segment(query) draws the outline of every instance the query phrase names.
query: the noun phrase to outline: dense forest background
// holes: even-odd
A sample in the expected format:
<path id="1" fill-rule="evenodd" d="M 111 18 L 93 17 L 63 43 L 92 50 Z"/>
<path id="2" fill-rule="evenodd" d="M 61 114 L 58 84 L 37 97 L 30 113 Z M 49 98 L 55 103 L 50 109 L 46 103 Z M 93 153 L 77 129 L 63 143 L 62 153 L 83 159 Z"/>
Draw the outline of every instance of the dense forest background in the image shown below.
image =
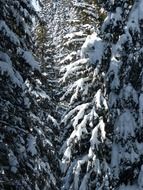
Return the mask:
<path id="1" fill-rule="evenodd" d="M 0 190 L 143 190 L 143 0 L 71 0 L 0 0 Z"/>

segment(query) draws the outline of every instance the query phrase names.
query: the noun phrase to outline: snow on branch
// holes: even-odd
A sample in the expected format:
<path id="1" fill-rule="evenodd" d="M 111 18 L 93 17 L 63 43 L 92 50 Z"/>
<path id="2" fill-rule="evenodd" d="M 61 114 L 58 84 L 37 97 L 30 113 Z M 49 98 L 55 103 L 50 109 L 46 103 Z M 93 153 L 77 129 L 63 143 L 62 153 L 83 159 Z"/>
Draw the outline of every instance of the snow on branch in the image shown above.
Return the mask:
<path id="1" fill-rule="evenodd" d="M 20 42 L 17 35 L 13 32 L 12 32 L 8 26 L 7 25 L 5 21 L 1 20 L 0 21 L 0 29 L 1 35 L 6 36 L 10 41 L 12 43 L 16 45 L 19 45 L 20 47 Z"/>
<path id="2" fill-rule="evenodd" d="M 10 79 L 14 85 L 19 86 L 19 87 L 22 86 L 23 82 L 22 76 L 19 74 L 20 73 L 16 71 L 12 65 L 12 63 L 9 56 L 5 53 L 1 52 L 0 53 L 0 71 L 3 76 L 5 73 L 10 77 Z"/>
<path id="3" fill-rule="evenodd" d="M 30 51 L 25 51 L 19 48 L 17 52 L 24 60 L 26 63 L 27 64 L 31 67 L 33 71 L 36 70 L 40 71 L 40 67 L 39 64 L 35 59 Z"/>
<path id="4" fill-rule="evenodd" d="M 80 59 L 68 65 L 62 67 L 60 72 L 65 74 L 63 76 L 61 80 L 63 82 L 64 82 L 71 76 L 69 75 L 73 75 L 73 73 L 75 73 L 80 70 L 83 70 L 83 65 L 86 65 L 88 63 L 88 59 L 82 58 L 84 59 Z"/>
<path id="5" fill-rule="evenodd" d="M 92 33 L 94 34 L 87 36 L 87 37 L 83 45 L 82 44 L 81 53 L 81 58 L 89 58 L 90 63 L 93 64 L 98 65 L 96 64 L 101 64 L 102 59 L 104 50 L 104 47 L 105 45 L 101 38 L 98 37 L 96 33 Z"/>

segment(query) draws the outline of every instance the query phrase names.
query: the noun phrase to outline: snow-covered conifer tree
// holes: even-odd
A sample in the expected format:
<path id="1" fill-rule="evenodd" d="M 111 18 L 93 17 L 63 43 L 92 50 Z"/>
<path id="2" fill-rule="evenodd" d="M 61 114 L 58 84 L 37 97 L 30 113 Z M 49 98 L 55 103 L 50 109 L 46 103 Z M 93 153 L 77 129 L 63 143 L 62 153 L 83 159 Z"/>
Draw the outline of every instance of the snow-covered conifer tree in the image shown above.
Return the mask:
<path id="1" fill-rule="evenodd" d="M 105 74 L 103 73 L 99 74 L 104 56 L 105 56 L 107 47 L 106 43 L 98 36 L 98 27 L 100 22 L 99 15 L 99 10 L 95 5 L 94 1 L 90 3 L 89 1 L 80 3 L 76 2 L 71 7 L 71 29 L 70 34 L 65 35 L 65 45 L 67 49 L 67 56 L 61 62 L 61 72 L 63 75 L 60 81 L 65 85 L 62 99 L 66 105 L 68 101 L 69 108 L 64 116 L 62 121 L 64 134 L 63 139 L 64 144 L 61 149 L 62 159 L 61 167 L 63 174 L 63 184 L 62 189 L 75 189 L 73 190 L 82 189 L 98 189 L 103 186 L 109 186 L 108 179 L 110 173 L 108 163 L 108 151 L 110 148 L 110 140 L 106 136 L 105 123 L 107 123 L 108 115 L 108 106 L 106 101 L 104 80 Z"/>
<path id="2" fill-rule="evenodd" d="M 83 33 L 76 33 L 79 37 L 75 39 L 75 33 L 68 34 L 67 35 L 70 40 L 66 39 L 65 44 L 70 44 L 70 54 L 60 63 L 64 64 L 61 70 L 63 74 L 61 81 L 65 84 L 65 92 L 62 98 L 66 104 L 69 99 L 69 108 L 62 121 L 64 130 L 63 141 L 64 143 L 61 149 L 62 159 L 61 167 L 63 174 L 63 189 L 72 189 L 76 190 L 91 189 L 142 189 L 142 184 L 141 176 L 142 174 L 142 121 L 142 33 L 142 0 L 138 1 L 101 1 L 97 2 L 98 10 L 99 22 L 95 21 L 99 28 L 90 30 L 92 34 L 87 37 L 83 44 Z M 102 25 L 98 25 L 102 23 L 99 16 L 103 16 L 107 15 Z M 77 7 L 83 6 L 83 2 L 74 4 Z M 91 13 L 87 20 L 88 24 L 90 19 Z M 73 26 L 74 32 L 77 28 Z M 92 28 L 93 24 L 88 27 Z M 82 25 L 82 32 L 84 31 Z"/>
<path id="3" fill-rule="evenodd" d="M 44 89 L 47 84 L 47 78 L 41 73 L 39 64 L 36 60 L 33 54 L 33 46 L 31 28 L 32 30 L 32 17 L 37 16 L 37 15 L 32 5 L 30 0 L 12 0 L 5 0 L 7 1 L 0 0 L 0 34 L 0 93 L 0 143 L 0 189 L 4 190 L 7 189 L 20 190 L 58 189 L 56 178 L 53 171 L 58 170 L 58 161 L 56 155 L 54 142 L 57 141 L 53 128 L 58 129 L 57 121 L 52 116 L 53 105 L 51 99 L 48 94 Z"/>
<path id="4" fill-rule="evenodd" d="M 111 119 L 110 119 L 113 132 L 112 140 L 111 163 L 112 178 L 114 186 L 117 187 L 121 186 L 121 184 L 129 185 L 130 184 L 136 189 L 141 188 L 137 184 L 137 180 L 141 174 L 139 175 L 141 169 L 143 152 L 142 151 L 142 142 L 141 138 L 142 134 L 142 112 L 141 114 L 142 106 L 142 68 L 141 64 L 142 56 L 142 24 L 143 18 L 142 1 L 119 1 L 113 3 L 108 11 L 108 15 L 102 27 L 102 33 L 107 42 L 110 46 L 111 54 L 109 67 L 106 75 L 106 79 L 108 88 L 108 98 L 109 111 L 111 115 Z M 127 189 L 124 185 L 121 189 Z M 130 189 L 131 187 L 127 187 Z"/>

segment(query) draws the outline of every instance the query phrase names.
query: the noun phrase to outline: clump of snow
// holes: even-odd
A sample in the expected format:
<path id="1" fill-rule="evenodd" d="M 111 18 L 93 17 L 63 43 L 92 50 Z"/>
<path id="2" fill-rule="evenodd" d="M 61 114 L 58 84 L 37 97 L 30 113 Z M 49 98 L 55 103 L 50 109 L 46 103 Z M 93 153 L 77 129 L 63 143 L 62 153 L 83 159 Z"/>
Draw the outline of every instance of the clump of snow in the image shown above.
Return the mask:
<path id="1" fill-rule="evenodd" d="M 143 190 L 143 166 L 142 164 L 141 168 L 138 178 L 138 182 L 139 190 Z"/>
<path id="2" fill-rule="evenodd" d="M 90 103 L 85 103 L 87 104 L 83 104 L 79 106 L 79 110 L 78 114 L 74 117 L 73 127 L 75 128 L 77 125 L 79 120 L 82 119 L 85 113 L 85 110 L 88 108 L 89 104 Z"/>
<path id="3" fill-rule="evenodd" d="M 92 135 L 90 141 L 92 150 L 93 149 L 95 149 L 95 145 L 98 151 L 98 145 L 105 140 L 106 136 L 105 128 L 105 124 L 102 118 L 101 117 L 99 124 L 96 126 L 95 127 L 92 132 Z M 100 138 L 99 136 L 99 129 L 101 133 L 101 134 Z M 98 140 L 101 139 L 101 142 Z"/>
<path id="4" fill-rule="evenodd" d="M 52 99 L 48 96 L 50 95 L 47 95 L 45 91 L 41 90 L 37 91 L 39 90 L 35 91 L 34 90 L 30 92 L 34 95 L 35 95 L 36 98 L 41 97 L 41 98 L 50 100 Z"/>
<path id="5" fill-rule="evenodd" d="M 59 125 L 57 121 L 54 117 L 49 114 L 47 118 L 47 121 L 50 121 L 48 120 L 53 121 L 51 122 L 55 125 L 53 126 L 59 128 Z"/>
<path id="6" fill-rule="evenodd" d="M 32 135 L 30 133 L 27 139 L 27 151 L 31 153 L 32 157 L 33 156 L 37 154 L 36 145 L 36 137 L 35 137 Z"/>
<path id="7" fill-rule="evenodd" d="M 11 171 L 14 173 L 16 173 L 18 168 L 17 169 L 18 165 L 18 161 L 12 150 L 11 149 L 8 155 L 9 161 L 9 163 L 11 167 Z"/>
<path id="8" fill-rule="evenodd" d="M 35 0 L 32 0 L 32 4 L 36 10 L 36 11 L 40 11 L 41 9 L 40 4 L 39 6 L 39 1 Z"/>
<path id="9" fill-rule="evenodd" d="M 95 109 L 94 105 L 90 112 L 89 122 L 90 120 L 89 126 L 92 128 L 94 126 L 93 121 L 94 120 L 98 118 L 98 115 L 95 110 Z"/>
<path id="10" fill-rule="evenodd" d="M 112 57 L 109 69 L 107 75 L 109 79 L 113 74 L 113 78 L 110 84 L 110 88 L 113 90 L 118 89 L 120 85 L 119 75 L 119 71 L 121 66 L 121 63 L 118 61 L 117 60 L 115 57 Z"/>
<path id="11" fill-rule="evenodd" d="M 117 94 L 113 92 L 110 92 L 109 97 L 109 107 L 116 107 L 117 106 L 117 102 L 118 98 Z"/>
<path id="12" fill-rule="evenodd" d="M 34 71 L 35 70 L 39 70 L 40 72 L 40 68 L 39 64 L 35 59 L 30 51 L 25 51 L 20 48 L 17 50 L 17 52 L 25 61 L 32 69 Z"/>
<path id="13" fill-rule="evenodd" d="M 20 43 L 17 35 L 13 32 L 12 32 L 5 22 L 6 21 L 0 20 L 0 30 L 1 34 L 6 36 L 6 37 L 10 39 L 11 43 L 15 44 L 16 45 L 20 45 Z"/>
<path id="14" fill-rule="evenodd" d="M 10 77 L 10 79 L 14 85 L 19 86 L 19 87 L 22 86 L 23 82 L 23 80 L 20 74 L 18 74 L 20 73 L 16 71 L 12 65 L 12 63 L 9 56 L 5 53 L 1 52 L 0 53 L 0 71 L 3 76 L 5 73 Z"/>
<path id="15" fill-rule="evenodd" d="M 102 31 L 104 31 L 109 24 L 110 22 L 111 13 L 108 13 L 106 17 L 102 26 Z"/>
<path id="16" fill-rule="evenodd" d="M 140 122 L 140 126 L 143 126 L 143 93 L 142 93 L 139 98 L 139 116 Z"/>
<path id="17" fill-rule="evenodd" d="M 111 19 L 114 23 L 114 25 L 116 25 L 118 21 L 122 20 L 122 16 L 120 15 L 122 15 L 122 11 L 121 7 L 117 7 L 116 10 L 116 12 L 111 14 Z"/>
<path id="18" fill-rule="evenodd" d="M 86 162 L 87 162 L 87 156 L 85 156 L 80 160 L 78 160 L 76 165 L 74 169 L 74 189 L 76 190 L 80 189 L 78 188 L 79 186 L 79 181 L 80 179 L 79 178 L 81 170 L 81 166 Z"/>
<path id="19" fill-rule="evenodd" d="M 69 162 L 70 164 L 71 156 L 71 147 L 67 147 L 66 151 L 65 149 L 64 155 L 62 159 L 61 168 L 61 169 L 64 174 L 67 169 Z"/>
<path id="20" fill-rule="evenodd" d="M 120 190 L 140 190 L 137 185 L 126 185 L 128 186 L 124 185 L 121 185 L 119 189 Z"/>
<path id="21" fill-rule="evenodd" d="M 62 122 L 66 124 L 69 118 L 78 111 L 78 115 L 77 113 L 76 117 L 74 117 L 73 126 L 75 127 L 78 123 L 79 120 L 83 118 L 85 111 L 88 107 L 89 107 L 90 103 L 87 103 L 80 105 L 76 107 L 67 114 L 62 121 Z"/>
<path id="22" fill-rule="evenodd" d="M 66 151 L 64 153 L 64 158 L 66 158 L 66 160 L 70 160 L 71 154 L 71 147 L 67 147 Z"/>
<path id="23" fill-rule="evenodd" d="M 79 190 L 87 190 L 87 186 L 89 178 L 89 173 L 85 174 L 85 175 L 81 183 Z"/>
<path id="24" fill-rule="evenodd" d="M 89 116 L 87 115 L 86 114 L 80 124 L 78 124 L 70 136 L 70 137 L 67 142 L 67 146 L 68 145 L 72 142 L 75 137 L 77 137 L 78 141 L 79 140 L 82 138 L 83 134 L 88 134 L 88 132 L 86 128 L 86 126 L 88 119 Z"/>
<path id="25" fill-rule="evenodd" d="M 124 29 L 124 31 L 125 33 L 120 36 L 118 41 L 116 45 L 114 47 L 113 45 L 112 51 L 114 56 L 116 57 L 120 57 L 120 54 L 121 56 L 124 50 L 123 45 L 126 44 L 130 44 L 131 46 L 132 42 L 132 38 L 128 30 L 127 25 Z"/>
<path id="26" fill-rule="evenodd" d="M 62 67 L 60 72 L 62 73 L 65 72 L 61 80 L 63 81 L 61 82 L 64 82 L 72 75 L 78 71 L 83 69 L 83 65 L 87 64 L 88 60 L 89 59 L 80 59 L 68 65 Z"/>
<path id="27" fill-rule="evenodd" d="M 142 20 L 143 18 L 143 8 L 142 10 L 143 5 L 143 1 L 141 0 L 140 0 L 138 8 L 139 10 L 139 19 Z"/>
<path id="28" fill-rule="evenodd" d="M 24 97 L 24 105 L 27 106 L 25 107 L 29 109 L 31 104 L 30 99 L 28 97 Z"/>
<path id="29" fill-rule="evenodd" d="M 104 50 L 104 43 L 101 38 L 98 37 L 96 33 L 92 33 L 94 34 L 87 36 L 87 37 L 83 45 L 82 44 L 81 53 L 81 58 L 89 58 L 90 62 L 93 64 L 100 64 L 101 62 Z"/>
<path id="30" fill-rule="evenodd" d="M 126 84 L 128 85 L 124 85 L 124 86 L 120 93 L 120 97 L 123 104 L 124 104 L 124 100 L 127 100 L 132 99 L 132 101 L 134 101 L 137 105 L 138 103 L 138 95 L 136 91 L 131 84 L 131 83 Z"/>
<path id="31" fill-rule="evenodd" d="M 80 32 L 73 32 L 66 35 L 65 36 L 64 38 L 68 38 L 72 39 L 77 36 L 82 37 L 84 35 L 83 31 L 78 31 Z"/>
<path id="32" fill-rule="evenodd" d="M 133 33 L 134 35 L 137 31 L 140 32 L 139 23 L 139 10 L 137 5 L 136 7 L 136 2 L 134 6 L 135 7 L 133 7 L 131 12 L 129 16 L 128 22 L 127 23 L 127 27 L 130 32 L 130 29 Z"/>
<path id="33" fill-rule="evenodd" d="M 106 111 L 108 108 L 107 102 L 105 98 L 104 98 L 102 94 L 102 93 L 100 88 L 95 95 L 94 100 L 95 100 L 96 108 L 99 109 L 103 108 L 103 105 Z"/>
<path id="34" fill-rule="evenodd" d="M 119 117 L 116 122 L 115 125 L 115 135 L 116 133 L 118 137 L 121 137 L 125 139 L 129 138 L 130 136 L 135 137 L 135 132 L 136 124 L 135 120 L 132 115 L 131 113 L 127 108 Z"/>
<path id="35" fill-rule="evenodd" d="M 25 60 L 27 64 L 29 64 L 30 67 L 31 65 L 32 70 L 40 70 L 40 67 L 38 63 L 34 58 L 31 52 L 27 51 L 24 51 L 22 56 L 24 60 Z"/>
<path id="36" fill-rule="evenodd" d="M 69 38 L 64 44 L 64 46 L 69 46 L 73 44 L 80 43 L 82 44 L 85 40 L 87 38 L 83 37 L 81 39 L 81 36 L 78 37 L 78 39 L 75 35 L 76 38 Z"/>
<path id="37" fill-rule="evenodd" d="M 71 52 L 73 53 L 68 54 L 65 58 L 60 61 L 60 64 L 63 64 L 69 61 L 72 61 L 75 56 L 76 58 L 77 52 L 75 51 Z"/>
<path id="38" fill-rule="evenodd" d="M 114 26 L 116 26 L 118 22 L 122 20 L 122 9 L 119 7 L 117 7 L 115 12 L 113 13 L 108 13 L 108 14 L 102 26 L 102 30 L 104 31 L 110 23 L 113 23 Z"/>
<path id="39" fill-rule="evenodd" d="M 81 78 L 79 79 L 75 82 L 74 83 L 70 88 L 70 92 L 74 90 L 74 92 L 70 100 L 70 104 L 72 104 L 74 101 L 75 100 L 78 98 L 79 91 L 83 91 L 83 93 L 81 94 L 86 95 L 88 94 L 88 90 L 89 86 L 87 83 L 90 79 L 87 77 L 85 78 Z"/>

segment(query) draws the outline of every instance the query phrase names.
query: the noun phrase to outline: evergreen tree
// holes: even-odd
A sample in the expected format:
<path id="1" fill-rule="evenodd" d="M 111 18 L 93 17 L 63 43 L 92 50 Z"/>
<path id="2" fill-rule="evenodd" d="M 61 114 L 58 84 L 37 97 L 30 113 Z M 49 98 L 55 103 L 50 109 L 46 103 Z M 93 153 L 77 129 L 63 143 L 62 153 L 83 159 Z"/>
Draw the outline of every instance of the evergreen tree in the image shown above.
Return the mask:
<path id="1" fill-rule="evenodd" d="M 97 37 L 98 28 L 95 27 L 102 21 L 98 20 L 98 11 L 96 8 L 94 0 L 91 5 L 90 2 L 84 2 L 80 3 L 76 2 L 70 9 L 75 13 L 71 15 L 71 33 L 66 35 L 65 44 L 68 49 L 68 54 L 66 58 L 61 61 L 62 67 L 61 72 L 63 75 L 61 82 L 66 85 L 61 100 L 69 102 L 69 108 L 64 116 L 62 121 L 64 134 L 63 139 L 64 144 L 61 149 L 61 154 L 63 154 L 61 167 L 63 174 L 63 185 L 62 189 L 94 189 L 92 188 L 98 189 L 105 183 L 108 172 L 108 156 L 105 156 L 107 151 L 110 147 L 106 139 L 105 124 L 108 116 L 107 111 L 108 108 L 106 100 L 104 96 L 105 89 L 103 81 L 104 81 L 104 74 L 98 75 L 99 69 L 102 63 L 103 56 L 106 52 L 106 44 L 102 41 L 100 37 Z M 84 16 L 81 19 L 79 15 Z M 94 23 L 95 17 L 96 21 Z"/>
<path id="2" fill-rule="evenodd" d="M 142 164 L 143 164 L 142 155 L 143 153 L 141 149 L 142 143 L 140 138 L 142 133 L 142 116 L 141 112 L 142 108 L 142 68 L 141 64 L 142 56 L 142 28 L 143 10 L 141 9 L 142 1 L 121 1 L 117 2 L 114 2 L 112 6 L 108 10 L 108 16 L 102 27 L 103 35 L 107 42 L 110 46 L 111 51 L 111 55 L 109 67 L 106 76 L 109 101 L 109 110 L 111 114 L 111 119 L 110 119 L 113 132 L 112 142 L 111 161 L 112 180 L 115 188 L 119 187 L 123 184 L 127 185 L 131 184 L 131 185 L 135 186 L 135 189 L 141 189 L 141 181 L 137 185 L 137 179 L 139 178 Z M 123 189 L 127 188 L 124 185 Z"/>
<path id="3" fill-rule="evenodd" d="M 33 7 L 30 0 L 0 0 L 0 70 L 0 189 L 25 190 L 88 190 L 118 190 L 143 190 L 143 184 L 143 69 L 142 65 L 143 55 L 143 18 L 143 0 L 120 0 L 116 1 L 90 0 L 77 0 L 71 1 L 67 0 L 38 0 L 42 8 L 38 17 Z M 58 70 L 60 66 L 61 77 L 58 84 Z M 32 31 L 34 16 L 36 25 Z M 60 129 L 58 122 L 62 115 Z"/>
<path id="4" fill-rule="evenodd" d="M 76 190 L 91 189 L 126 189 L 131 188 L 138 189 L 142 189 L 142 166 L 143 162 L 142 157 L 142 82 L 142 26 L 142 1 L 96 1 L 98 15 L 95 23 L 98 28 L 90 30 L 91 34 L 86 39 L 82 46 L 83 38 L 84 24 L 80 25 L 81 21 L 77 19 L 73 20 L 77 22 L 78 27 L 72 26 L 73 30 L 64 44 L 68 44 L 70 48 L 68 52 L 69 54 L 65 59 L 61 61 L 62 67 L 61 72 L 64 74 L 61 80 L 65 85 L 62 99 L 66 105 L 69 99 L 69 108 L 63 118 L 62 122 L 64 130 L 63 140 L 64 144 L 61 149 L 62 159 L 61 167 L 63 174 L 63 184 L 62 189 L 72 189 Z M 92 13 L 83 21 L 90 23 Z M 76 8 L 83 7 L 83 2 L 75 4 Z M 73 33 L 77 28 L 78 32 L 80 26 L 82 33 Z M 102 25 L 100 25 L 106 14 L 108 14 Z M 91 21 L 90 29 L 95 25 Z M 85 7 L 91 7 L 91 3 L 89 6 L 84 4 Z M 80 35 L 77 40 L 76 35 Z M 81 52 L 77 51 L 81 47 Z M 104 12 L 100 13 L 101 9 Z"/>
<path id="5" fill-rule="evenodd" d="M 31 31 L 32 25 L 32 17 L 37 16 L 37 15 L 32 5 L 30 0 L 25 1 L 23 0 L 5 0 L 7 1 L 0 0 L 0 6 L 1 11 L 0 16 L 0 30 L 1 34 L 0 39 L 1 39 L 0 46 L 0 74 L 1 72 L 0 81 L 0 127 L 1 131 L 0 136 L 0 189 L 12 189 L 16 190 L 23 189 L 27 190 L 40 189 L 58 189 L 56 177 L 53 171 L 56 171 L 58 167 L 58 161 L 56 156 L 54 144 L 57 140 L 53 131 L 53 127 L 59 129 L 56 121 L 52 116 L 52 110 L 55 108 L 51 102 L 51 99 L 47 93 L 47 79 L 41 72 L 39 64 L 35 59 L 32 52 L 33 48 L 32 35 Z"/>

